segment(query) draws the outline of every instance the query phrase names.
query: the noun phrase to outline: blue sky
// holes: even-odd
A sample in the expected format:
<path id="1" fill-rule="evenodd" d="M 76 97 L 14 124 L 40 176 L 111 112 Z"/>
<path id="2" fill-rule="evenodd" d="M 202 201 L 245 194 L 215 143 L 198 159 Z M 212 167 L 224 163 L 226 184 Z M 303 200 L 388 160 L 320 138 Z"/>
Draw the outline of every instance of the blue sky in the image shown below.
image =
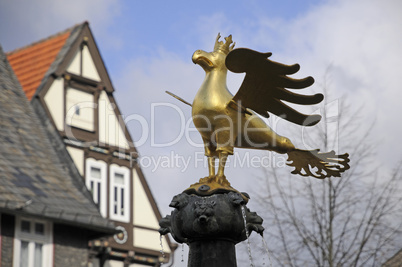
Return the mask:
<path id="1" fill-rule="evenodd" d="M 28 44 L 87 20 L 90 25 L 116 91 L 115 96 L 124 115 L 139 114 L 151 122 L 151 103 L 175 103 L 182 111 L 187 121 L 192 110 L 164 93 L 165 89 L 171 91 L 191 102 L 204 77 L 203 69 L 191 62 L 191 54 L 198 49 L 211 51 L 218 31 L 224 36 L 232 34 L 237 47 L 245 47 L 266 52 L 273 52 L 272 60 L 288 64 L 301 63 L 300 77 L 311 75 L 317 80 L 309 92 L 322 92 L 322 86 L 330 87 L 330 94 L 326 96 L 329 101 L 346 101 L 354 107 L 362 107 L 362 128 L 368 127 L 375 118 L 377 123 L 370 130 L 378 144 L 377 163 L 390 169 L 402 159 L 400 138 L 402 134 L 401 105 L 402 93 L 400 80 L 402 56 L 402 2 L 398 0 L 379 0 L 233 1 L 176 1 L 72 0 L 68 1 L 42 0 L 0 0 L 0 42 L 6 52 Z M 173 196 L 207 174 L 207 170 L 195 163 L 195 152 L 200 152 L 202 157 L 202 148 L 193 146 L 184 138 L 174 145 L 166 147 L 154 147 L 149 139 L 138 148 L 143 157 L 155 156 L 168 157 L 172 154 L 192 157 L 190 166 L 185 170 L 177 166 L 155 168 L 151 166 L 143 169 L 164 215 L 170 210 L 167 206 Z M 177 111 L 166 107 L 154 109 L 156 137 L 156 142 L 166 142 L 175 138 L 179 133 L 180 117 Z M 251 191 L 250 179 L 260 174 L 258 168 L 233 168 L 226 172 L 234 187 L 242 191 Z M 140 139 L 142 132 L 137 121 L 128 121 L 128 125 L 135 140 Z M 228 86 L 234 94 L 241 81 L 241 76 L 229 75 Z M 197 132 L 193 134 L 194 140 L 200 140 Z M 281 128 L 287 128 L 289 124 L 281 123 Z M 252 157 L 263 155 L 253 151 Z M 250 177 L 247 181 L 240 176 Z"/>
<path id="2" fill-rule="evenodd" d="M 300 16 L 307 11 L 325 1 L 319 0 L 295 1 L 212 1 L 203 1 L 199 3 L 184 1 L 117 1 L 113 0 L 99 1 L 86 1 L 80 5 L 80 1 L 73 1 L 68 4 L 63 1 L 49 1 L 43 0 L 31 1 L 21 0 L 11 1 L 1 0 L 1 6 L 2 24 L 0 29 L 3 34 L 10 33 L 10 29 L 14 29 L 24 34 L 24 38 L 20 35 L 8 35 L 6 40 L 2 42 L 5 50 L 24 45 L 39 36 L 45 37 L 62 29 L 85 20 L 89 20 L 95 33 L 101 32 L 114 37 L 108 45 L 103 45 L 107 50 L 109 44 L 113 49 L 119 46 L 123 49 L 134 49 L 142 54 L 152 52 L 152 49 L 162 45 L 170 50 L 183 49 L 177 43 L 197 44 L 200 36 L 198 32 L 202 27 L 202 20 L 208 20 L 213 15 L 227 16 L 228 18 L 251 29 L 256 26 L 256 21 L 262 16 L 287 20 Z M 233 30 L 233 25 L 223 25 L 225 29 Z M 103 37 L 98 35 L 97 39 Z"/>
<path id="3" fill-rule="evenodd" d="M 6 52 L 28 44 L 87 20 L 94 34 L 97 43 L 116 90 L 116 98 L 124 115 L 139 114 L 151 121 L 151 103 L 166 102 L 177 104 L 189 120 L 190 109 L 165 94 L 165 89 L 174 92 L 191 102 L 204 76 L 203 70 L 191 62 L 191 54 L 198 49 L 211 50 L 218 31 L 224 36 L 232 34 L 237 47 L 248 47 L 256 50 L 273 52 L 272 59 L 288 64 L 301 63 L 300 76 L 311 75 L 317 80 L 311 90 L 318 91 L 325 81 L 330 83 L 332 93 L 326 98 L 330 100 L 348 100 L 356 106 L 363 105 L 367 122 L 376 117 L 377 124 L 373 131 L 380 144 L 379 158 L 391 166 L 401 158 L 400 152 L 395 150 L 395 146 L 400 147 L 399 141 L 402 131 L 399 115 L 402 111 L 399 101 L 402 97 L 402 92 L 399 88 L 399 65 L 402 60 L 402 38 L 400 33 L 402 2 L 394 0 L 379 1 L 371 0 L 247 1 L 203 1 L 198 3 L 186 1 L 125 1 L 121 0 L 85 1 L 16 0 L 12 1 L 0 0 L 0 42 Z M 165 133 L 154 138 L 159 142 L 171 140 L 178 134 L 180 117 L 175 110 L 155 109 L 155 131 Z M 145 155 L 164 154 L 203 149 L 187 146 L 183 140 L 177 147 L 154 148 L 149 140 L 138 150 Z M 158 191 L 159 176 L 166 172 L 156 173 L 143 168 L 154 191 Z M 128 121 L 130 131 L 137 141 L 142 135 L 142 130 L 136 121 Z M 234 93 L 242 80 L 241 76 L 231 75 L 228 81 L 229 89 Z M 202 175 L 202 169 L 178 172 L 178 176 Z M 177 169 L 166 173 L 172 176 Z M 168 201 L 167 195 L 162 201 Z"/>

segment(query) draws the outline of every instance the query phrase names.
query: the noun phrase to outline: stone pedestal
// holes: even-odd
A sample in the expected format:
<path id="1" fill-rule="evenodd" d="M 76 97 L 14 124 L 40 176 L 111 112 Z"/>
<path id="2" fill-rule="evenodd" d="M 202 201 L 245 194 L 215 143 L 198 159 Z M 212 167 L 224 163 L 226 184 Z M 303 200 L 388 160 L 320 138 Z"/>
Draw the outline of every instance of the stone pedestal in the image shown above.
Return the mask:
<path id="1" fill-rule="evenodd" d="M 264 229 L 262 226 L 262 219 L 254 212 L 250 212 L 247 208 L 244 196 L 236 192 L 223 192 L 206 196 L 201 196 L 194 194 L 182 193 L 175 196 L 170 204 L 174 209 L 171 214 L 162 219 L 160 222 L 161 227 L 159 231 L 162 235 L 171 233 L 174 239 L 179 243 L 186 243 L 190 247 L 189 256 L 188 267 L 237 267 L 236 260 L 235 245 L 240 242 L 246 240 L 246 227 L 249 233 L 255 231 L 261 234 Z M 244 220 L 246 220 L 246 226 Z"/>

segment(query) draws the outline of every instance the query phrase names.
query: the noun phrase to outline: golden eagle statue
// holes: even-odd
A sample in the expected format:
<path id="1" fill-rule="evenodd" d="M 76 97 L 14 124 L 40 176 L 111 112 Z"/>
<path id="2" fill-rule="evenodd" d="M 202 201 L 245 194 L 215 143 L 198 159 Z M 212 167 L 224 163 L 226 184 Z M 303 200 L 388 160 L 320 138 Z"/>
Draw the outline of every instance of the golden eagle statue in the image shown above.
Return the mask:
<path id="1" fill-rule="evenodd" d="M 298 64 L 286 65 L 269 60 L 271 53 L 262 53 L 244 48 L 234 49 L 231 35 L 225 38 L 225 42 L 219 41 L 220 37 L 218 33 L 213 52 L 207 52 L 200 50 L 195 51 L 191 60 L 202 67 L 206 73 L 205 78 L 192 103 L 192 116 L 194 124 L 201 135 L 205 146 L 205 154 L 208 158 L 209 176 L 200 179 L 199 183 L 191 187 L 196 190 L 202 185 L 208 185 L 207 189 L 225 188 L 230 189 L 230 185 L 224 174 L 225 164 L 228 156 L 233 154 L 234 147 L 269 150 L 288 154 L 288 165 L 295 167 L 292 173 L 319 178 L 336 177 L 349 168 L 348 154 L 336 155 L 333 151 L 321 154 L 318 150 L 301 150 L 296 148 L 288 138 L 278 135 L 256 114 L 269 118 L 269 112 L 296 124 L 304 126 L 312 126 L 320 121 L 321 115 L 305 115 L 288 106 L 282 100 L 295 104 L 308 105 L 317 104 L 323 100 L 323 94 L 305 95 L 293 93 L 285 88 L 302 89 L 310 86 L 315 82 L 311 76 L 303 79 L 294 79 L 287 76 L 297 72 L 301 68 Z M 233 96 L 229 91 L 226 84 L 227 70 L 237 73 L 247 73 L 237 93 Z M 218 171 L 215 175 L 215 158 L 219 159 Z"/>

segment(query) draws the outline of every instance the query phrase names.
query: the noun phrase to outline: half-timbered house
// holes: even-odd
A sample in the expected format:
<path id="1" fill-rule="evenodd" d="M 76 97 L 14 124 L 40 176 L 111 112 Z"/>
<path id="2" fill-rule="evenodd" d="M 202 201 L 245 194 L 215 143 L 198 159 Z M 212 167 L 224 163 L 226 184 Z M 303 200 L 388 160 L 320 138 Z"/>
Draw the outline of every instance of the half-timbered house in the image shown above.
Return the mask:
<path id="1" fill-rule="evenodd" d="M 162 237 L 161 241 L 158 231 L 161 215 L 143 174 L 136 160 L 137 152 L 132 139 L 127 129 L 113 94 L 114 88 L 88 24 L 86 22 L 17 50 L 7 53 L 8 59 L 28 99 L 44 125 L 56 129 L 65 145 L 57 148 L 67 150 L 99 209 L 103 217 L 112 220 L 121 233 L 107 239 L 99 239 L 89 243 L 93 266 L 103 266 L 104 262 L 114 267 L 132 266 L 157 266 L 161 263 L 168 262 L 175 247 L 168 237 Z M 161 242 L 163 246 L 166 257 L 161 257 Z"/>
<path id="2" fill-rule="evenodd" d="M 64 146 L 58 133 L 52 128 L 44 127 L 28 101 L 0 46 L 0 226 L 0 267 L 87 267 L 90 263 L 88 242 L 94 239 L 112 235 L 116 233 L 114 224 L 109 220 L 102 217 L 67 151 L 63 149 L 57 149 L 57 145 Z"/>

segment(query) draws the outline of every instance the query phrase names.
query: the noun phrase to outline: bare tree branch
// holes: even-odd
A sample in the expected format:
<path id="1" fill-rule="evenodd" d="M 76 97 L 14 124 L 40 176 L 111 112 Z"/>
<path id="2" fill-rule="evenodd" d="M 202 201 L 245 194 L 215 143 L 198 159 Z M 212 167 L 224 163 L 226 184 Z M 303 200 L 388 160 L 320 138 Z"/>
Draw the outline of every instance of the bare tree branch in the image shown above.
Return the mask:
<path id="1" fill-rule="evenodd" d="M 274 266 L 378 266 L 394 253 L 400 249 L 402 237 L 402 221 L 402 196 L 397 192 L 400 185 L 402 165 L 398 166 L 391 175 L 384 176 L 377 161 L 375 152 L 376 144 L 371 140 L 370 133 L 375 121 L 367 125 L 366 130 L 362 129 L 362 124 L 357 121 L 363 111 L 361 107 L 354 112 L 347 111 L 348 105 L 340 102 L 339 107 L 340 112 L 338 116 L 339 132 L 337 136 L 340 142 L 339 147 L 348 151 L 351 156 L 351 169 L 344 173 L 343 177 L 324 180 L 318 180 L 287 175 L 286 170 L 279 168 L 264 169 L 264 175 L 261 179 L 260 191 L 254 193 L 261 208 L 260 213 L 265 215 L 269 224 L 266 228 L 265 235 L 268 239 L 275 262 Z M 321 127 L 317 127 L 317 132 L 305 137 L 317 143 L 321 137 L 321 144 L 326 148 L 330 148 L 332 129 L 326 123 Z M 328 114 L 325 110 L 321 112 L 324 122 L 329 119 Z"/>

